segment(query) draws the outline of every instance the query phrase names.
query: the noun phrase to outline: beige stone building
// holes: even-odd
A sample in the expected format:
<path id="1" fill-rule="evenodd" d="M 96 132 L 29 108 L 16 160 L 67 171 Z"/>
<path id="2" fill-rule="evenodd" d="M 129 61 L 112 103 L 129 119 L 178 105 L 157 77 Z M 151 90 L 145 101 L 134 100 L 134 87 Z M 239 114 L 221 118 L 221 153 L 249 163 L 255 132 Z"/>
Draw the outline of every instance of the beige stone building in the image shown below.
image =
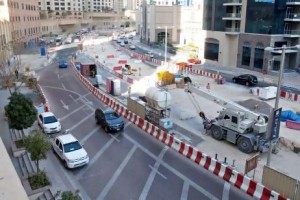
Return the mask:
<path id="1" fill-rule="evenodd" d="M 41 36 L 42 32 L 41 31 L 41 25 L 40 18 L 38 10 L 38 0 L 29 0 L 25 1 L 21 0 L 7 0 L 7 6 L 11 27 L 12 39 L 13 43 L 26 46 L 32 46 L 36 44 Z"/>
<path id="2" fill-rule="evenodd" d="M 11 57 L 12 53 L 12 51 L 9 44 L 9 41 L 11 41 L 11 34 L 10 27 L 8 10 L 6 4 L 7 6 L 7 2 L 3 0 L 2 1 L 0 0 L 0 67 L 1 67 L 8 62 L 6 61 Z"/>

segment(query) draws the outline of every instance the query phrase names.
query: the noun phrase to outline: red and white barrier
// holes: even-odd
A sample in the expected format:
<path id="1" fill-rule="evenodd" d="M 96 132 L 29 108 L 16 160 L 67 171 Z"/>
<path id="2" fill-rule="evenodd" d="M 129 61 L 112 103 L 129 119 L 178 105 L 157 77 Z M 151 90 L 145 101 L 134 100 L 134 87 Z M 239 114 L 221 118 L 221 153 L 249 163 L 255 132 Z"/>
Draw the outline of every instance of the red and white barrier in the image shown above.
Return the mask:
<path id="1" fill-rule="evenodd" d="M 40 95 L 41 95 L 44 106 L 44 108 L 45 112 L 49 112 L 50 110 L 50 106 L 48 101 L 43 91 L 43 90 L 39 84 L 37 84 L 37 88 Z"/>
<path id="2" fill-rule="evenodd" d="M 247 193 L 249 195 L 256 198 L 264 200 L 283 200 L 287 199 L 276 192 L 271 190 L 247 177 L 233 169 L 208 156 L 200 151 L 196 148 L 188 144 L 187 144 L 171 135 L 147 121 L 142 119 L 137 115 L 128 110 L 114 99 L 103 92 L 94 87 L 91 83 L 76 70 L 73 63 L 72 68 L 81 82 L 99 99 L 107 105 L 116 110 L 122 116 L 136 125 L 147 133 L 151 135 L 155 138 L 189 159 L 200 165 L 214 174 L 220 177 L 231 184 Z"/>
<path id="3" fill-rule="evenodd" d="M 288 100 L 293 101 L 300 101 L 300 95 L 298 95 L 298 94 L 287 91 L 281 90 L 280 93 L 280 97 L 281 97 Z"/>

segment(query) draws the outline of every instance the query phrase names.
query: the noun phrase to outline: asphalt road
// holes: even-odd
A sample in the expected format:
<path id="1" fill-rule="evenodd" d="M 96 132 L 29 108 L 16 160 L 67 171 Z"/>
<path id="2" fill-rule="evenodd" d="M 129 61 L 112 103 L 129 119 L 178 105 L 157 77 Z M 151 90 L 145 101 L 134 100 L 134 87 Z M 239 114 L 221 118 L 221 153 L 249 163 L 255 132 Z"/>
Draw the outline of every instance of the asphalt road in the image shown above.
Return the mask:
<path id="1" fill-rule="evenodd" d="M 251 197 L 220 179 L 206 170 L 196 165 L 176 152 L 170 149 L 127 121 L 124 131 L 113 135 L 105 133 L 100 127 L 96 125 L 94 118 L 94 111 L 96 107 L 103 107 L 105 106 L 87 90 L 76 77 L 74 72 L 71 68 L 63 69 L 58 69 L 57 64 L 55 63 L 38 71 L 39 77 L 39 82 L 43 89 L 50 103 L 51 111 L 55 113 L 61 121 L 63 130 L 70 129 L 73 135 L 83 144 L 89 155 L 90 159 L 90 163 L 86 166 L 77 169 L 69 170 L 65 169 L 59 159 L 51 152 L 45 164 L 48 175 L 52 178 L 53 187 L 63 190 L 74 190 L 79 189 L 80 193 L 85 200 L 104 199 L 147 199 L 151 200 L 166 199 L 226 199 L 252 199 Z M 65 50 L 58 53 L 58 57 L 68 57 L 72 51 Z"/>

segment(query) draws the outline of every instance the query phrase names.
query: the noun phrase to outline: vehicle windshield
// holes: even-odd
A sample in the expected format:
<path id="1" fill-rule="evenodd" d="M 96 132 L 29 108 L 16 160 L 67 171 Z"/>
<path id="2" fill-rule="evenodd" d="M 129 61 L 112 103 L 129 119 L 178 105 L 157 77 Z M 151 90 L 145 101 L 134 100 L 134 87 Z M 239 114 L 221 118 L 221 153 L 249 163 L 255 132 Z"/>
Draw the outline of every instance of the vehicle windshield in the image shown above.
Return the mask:
<path id="1" fill-rule="evenodd" d="M 66 153 L 81 149 L 82 147 L 78 141 L 74 141 L 76 142 L 67 143 L 69 144 L 64 144 L 64 152 Z"/>
<path id="2" fill-rule="evenodd" d="M 48 124 L 57 122 L 58 121 L 56 117 L 54 116 L 47 116 L 49 117 L 45 117 L 44 120 L 44 124 Z"/>
<path id="3" fill-rule="evenodd" d="M 110 112 L 112 113 L 107 113 L 106 112 L 105 117 L 107 120 L 111 120 L 119 118 L 118 114 L 114 112 Z"/>

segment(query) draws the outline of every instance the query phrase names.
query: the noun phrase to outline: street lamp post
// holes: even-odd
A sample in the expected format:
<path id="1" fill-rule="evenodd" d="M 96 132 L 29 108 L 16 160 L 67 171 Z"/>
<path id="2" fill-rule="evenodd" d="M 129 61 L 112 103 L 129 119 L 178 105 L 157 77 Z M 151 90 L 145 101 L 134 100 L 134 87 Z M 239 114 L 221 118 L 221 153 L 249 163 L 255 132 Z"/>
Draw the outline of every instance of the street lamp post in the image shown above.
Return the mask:
<path id="1" fill-rule="evenodd" d="M 167 26 L 165 26 L 165 64 L 167 61 Z"/>
<path id="2" fill-rule="evenodd" d="M 273 127 L 274 111 L 278 109 L 279 104 L 280 90 L 284 68 L 285 58 L 286 49 L 295 48 L 299 49 L 300 47 L 300 45 L 287 47 L 286 45 L 281 46 L 283 47 L 274 48 L 270 47 L 266 47 L 265 50 L 268 51 L 277 50 L 281 50 L 281 55 L 280 68 L 278 81 L 277 86 L 277 90 L 276 94 L 275 105 L 273 109 L 272 110 L 270 119 L 268 121 L 267 137 L 269 138 L 269 146 L 267 160 L 266 166 L 270 166 L 270 162 L 272 150 L 272 145 L 271 136 L 273 129 Z"/>

